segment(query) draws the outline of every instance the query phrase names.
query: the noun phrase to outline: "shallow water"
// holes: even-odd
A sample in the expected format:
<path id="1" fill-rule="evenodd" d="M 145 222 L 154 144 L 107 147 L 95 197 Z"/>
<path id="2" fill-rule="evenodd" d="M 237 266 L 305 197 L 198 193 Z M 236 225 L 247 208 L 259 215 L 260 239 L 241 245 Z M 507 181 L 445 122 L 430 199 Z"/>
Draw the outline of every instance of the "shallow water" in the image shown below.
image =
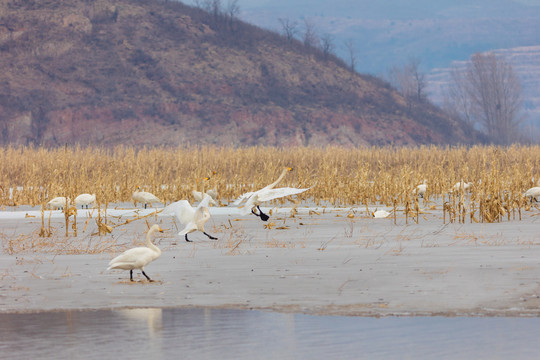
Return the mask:
<path id="1" fill-rule="evenodd" d="M 171 359 L 435 359 L 537 359 L 540 348 L 537 338 L 540 331 L 540 318 L 501 318 L 390 317 L 382 318 L 326 316 L 218 309 L 132 309 L 122 310 L 51 312 L 27 314 L 0 314 L 0 359 Z"/>

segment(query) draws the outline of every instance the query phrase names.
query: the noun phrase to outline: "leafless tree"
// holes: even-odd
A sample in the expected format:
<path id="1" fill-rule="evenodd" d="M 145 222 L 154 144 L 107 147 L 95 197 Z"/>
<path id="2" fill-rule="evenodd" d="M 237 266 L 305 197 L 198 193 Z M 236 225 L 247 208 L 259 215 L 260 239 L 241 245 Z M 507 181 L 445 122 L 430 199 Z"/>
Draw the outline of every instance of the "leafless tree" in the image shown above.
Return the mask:
<path id="1" fill-rule="evenodd" d="M 238 4 L 238 0 L 228 0 L 226 9 L 224 11 L 225 15 L 227 18 L 229 26 L 231 30 L 234 30 L 235 28 L 236 21 L 240 12 L 240 8 Z"/>
<path id="2" fill-rule="evenodd" d="M 349 62 L 350 70 L 353 74 L 356 70 L 356 51 L 353 40 L 349 39 L 345 41 L 345 47 L 347 51 L 349 58 Z"/>
<path id="3" fill-rule="evenodd" d="M 425 100 L 425 90 L 427 83 L 424 73 L 420 71 L 420 67 L 421 61 L 416 58 L 410 58 L 408 62 L 403 66 L 394 66 L 389 69 L 388 74 L 388 80 L 404 97 L 410 110 L 415 102 L 421 102 Z"/>
<path id="4" fill-rule="evenodd" d="M 460 118 L 472 126 L 475 126 L 475 120 L 472 115 L 472 108 L 471 99 L 468 95 L 466 87 L 465 74 L 462 68 L 454 67 L 450 73 L 450 81 L 447 86 L 443 91 L 443 109 L 452 116 Z"/>
<path id="5" fill-rule="evenodd" d="M 298 23 L 287 18 L 281 18 L 279 19 L 278 19 L 282 27 L 282 30 L 284 35 L 289 42 L 292 42 L 295 36 L 298 32 Z"/>
<path id="6" fill-rule="evenodd" d="M 308 47 L 315 47 L 319 44 L 319 39 L 316 33 L 316 28 L 315 23 L 311 20 L 305 17 L 304 22 L 304 28 L 305 26 L 303 37 L 302 39 L 305 46 Z"/>
<path id="7" fill-rule="evenodd" d="M 221 0 L 195 0 L 195 5 L 200 8 L 213 15 L 216 19 L 220 16 L 222 11 L 222 7 Z"/>
<path id="8" fill-rule="evenodd" d="M 240 8 L 238 4 L 238 0 L 228 0 L 227 6 L 225 12 L 229 18 L 231 22 L 238 18 L 238 16 L 240 12 Z"/>
<path id="9" fill-rule="evenodd" d="M 471 122 L 477 122 L 483 129 L 491 140 L 495 143 L 507 145 L 519 138 L 519 126 L 522 121 L 521 111 L 523 106 L 522 99 L 521 84 L 511 64 L 503 58 L 491 53 L 475 53 L 470 60 L 460 76 L 453 76 L 449 89 L 456 92 L 453 96 L 454 105 L 460 110 L 461 117 L 465 118 L 470 117 Z"/>
<path id="10" fill-rule="evenodd" d="M 212 0 L 194 0 L 194 2 L 195 6 L 208 12 L 212 9 L 211 8 Z"/>
<path id="11" fill-rule="evenodd" d="M 333 54 L 334 50 L 335 49 L 333 36 L 330 34 L 326 33 L 321 36 L 320 40 L 320 44 L 321 50 L 323 54 L 326 61 L 330 55 Z"/>

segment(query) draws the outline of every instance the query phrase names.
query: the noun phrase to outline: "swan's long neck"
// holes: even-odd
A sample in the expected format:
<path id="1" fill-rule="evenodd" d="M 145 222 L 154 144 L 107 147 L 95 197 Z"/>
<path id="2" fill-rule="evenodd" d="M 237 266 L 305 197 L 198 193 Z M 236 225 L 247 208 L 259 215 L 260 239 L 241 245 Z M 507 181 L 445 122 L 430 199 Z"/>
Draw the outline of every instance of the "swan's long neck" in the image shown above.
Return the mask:
<path id="1" fill-rule="evenodd" d="M 202 184 L 201 191 L 200 191 L 203 195 L 205 192 L 205 182 L 209 181 L 210 178 L 207 177 L 202 179 Z M 193 190 L 197 191 L 197 186 L 198 184 L 197 181 L 193 188 Z"/>
<path id="2" fill-rule="evenodd" d="M 153 227 L 148 231 L 148 232 L 146 236 L 147 246 L 147 247 L 156 252 L 161 253 L 161 250 L 156 246 L 152 243 L 152 237 L 155 232 L 156 230 L 157 232 L 157 228 Z"/>
<path id="3" fill-rule="evenodd" d="M 288 171 L 289 171 L 288 169 L 284 169 L 281 174 L 275 182 L 265 187 L 265 189 L 271 189 L 275 187 L 285 176 Z"/>

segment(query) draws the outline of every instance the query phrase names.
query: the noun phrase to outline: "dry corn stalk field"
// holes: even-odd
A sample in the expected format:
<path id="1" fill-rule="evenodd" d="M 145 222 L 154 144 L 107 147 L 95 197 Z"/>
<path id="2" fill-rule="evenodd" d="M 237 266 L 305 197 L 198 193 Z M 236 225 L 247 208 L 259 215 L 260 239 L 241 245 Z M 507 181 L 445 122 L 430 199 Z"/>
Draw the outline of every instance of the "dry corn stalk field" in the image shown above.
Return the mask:
<path id="1" fill-rule="evenodd" d="M 5 285 L 0 290 L 1 305 L 10 311 L 37 309 L 124 307 L 229 306 L 281 309 L 324 309 L 321 313 L 360 314 L 476 314 L 494 311 L 498 314 L 537 314 L 540 307 L 538 280 L 538 206 L 522 194 L 538 183 L 540 164 L 540 146 L 503 147 L 341 148 L 240 148 L 199 147 L 170 149 L 100 148 L 4 148 L 0 150 L 0 252 Z M 185 198 L 193 202 L 192 189 L 202 190 L 217 189 L 219 204 L 209 209 L 212 215 L 205 230 L 220 240 L 212 241 L 198 231 L 189 235 L 192 243 L 177 234 L 183 225 L 162 211 L 163 205 Z M 140 273 L 137 282 L 131 283 L 126 272 L 105 270 L 107 262 L 125 250 L 144 244 L 145 235 L 152 223 L 158 223 L 164 231 L 153 239 L 164 254 L 148 268 L 149 275 L 159 281 L 150 284 Z M 271 220 L 263 222 L 252 215 L 240 216 L 230 203 L 244 192 L 259 189 L 273 182 L 287 165 L 293 168 L 278 185 L 311 189 L 273 204 L 264 203 Z M 72 198 L 86 192 L 97 194 L 97 208 L 65 212 L 44 210 L 48 200 L 60 195 Z M 164 203 L 147 210 L 129 204 L 137 186 L 158 196 Z M 394 210 L 388 219 L 373 219 L 368 210 Z M 450 190 L 461 180 L 473 184 L 468 192 Z M 422 199 L 413 190 L 425 179 L 428 186 Z M 117 285 L 142 284 L 147 296 L 141 296 L 139 287 Z"/>
<path id="2" fill-rule="evenodd" d="M 409 207 L 414 210 L 417 197 L 412 190 L 426 179 L 429 187 L 422 201 L 443 200 L 450 214 L 459 212 L 460 194 L 450 191 L 455 183 L 461 181 L 473 183 L 470 195 L 470 202 L 479 209 L 489 203 L 511 211 L 528 205 L 522 194 L 540 178 L 540 146 L 486 147 L 430 147 L 415 148 L 369 148 L 355 149 L 335 147 L 317 148 L 286 148 L 254 147 L 250 148 L 194 147 L 171 149 L 138 149 L 130 147 L 117 147 L 112 149 L 68 147 L 52 149 L 27 147 L 5 147 L 0 150 L 0 206 L 44 205 L 55 196 L 66 196 L 73 199 L 80 193 L 95 193 L 101 206 L 111 203 L 130 202 L 133 191 L 139 186 L 167 203 L 181 199 L 191 199 L 191 190 L 216 188 L 223 205 L 245 192 L 258 189 L 274 181 L 285 165 L 295 169 L 285 177 L 279 186 L 312 187 L 309 191 L 300 195 L 298 200 L 318 205 L 345 206 L 368 204 Z"/>

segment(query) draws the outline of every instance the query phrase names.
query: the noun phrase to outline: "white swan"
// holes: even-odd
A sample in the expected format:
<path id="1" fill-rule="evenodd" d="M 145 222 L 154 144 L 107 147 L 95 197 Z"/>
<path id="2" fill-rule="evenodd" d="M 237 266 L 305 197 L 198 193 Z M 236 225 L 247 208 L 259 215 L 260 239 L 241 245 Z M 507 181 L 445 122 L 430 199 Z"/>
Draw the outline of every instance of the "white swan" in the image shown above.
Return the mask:
<path id="1" fill-rule="evenodd" d="M 385 210 L 377 210 L 371 213 L 374 218 L 384 218 L 388 217 L 391 213 Z"/>
<path id="2" fill-rule="evenodd" d="M 192 242 L 188 238 L 188 233 L 200 231 L 212 240 L 217 240 L 217 238 L 205 232 L 204 226 L 211 216 L 208 209 L 208 205 L 211 199 L 212 200 L 210 196 L 206 195 L 196 208 L 193 208 L 187 200 L 181 200 L 171 204 L 164 208 L 163 213 L 168 214 L 175 215 L 181 224 L 185 225 L 184 229 L 177 234 L 181 236 L 184 235 L 187 242 Z"/>
<path id="3" fill-rule="evenodd" d="M 462 179 L 461 181 L 456 183 L 453 187 L 453 191 L 458 191 L 460 190 L 465 191 L 469 191 L 473 184 L 472 182 L 464 182 Z"/>
<path id="4" fill-rule="evenodd" d="M 79 195 L 75 198 L 74 202 L 76 206 L 80 205 L 82 209 L 85 205 L 88 210 L 88 205 L 93 204 L 96 200 L 96 195 L 94 194 L 90 194 L 84 193 Z"/>
<path id="5" fill-rule="evenodd" d="M 424 179 L 424 182 L 416 187 L 415 192 L 422 198 L 423 198 L 425 193 L 427 190 L 427 181 L 428 180 Z"/>
<path id="6" fill-rule="evenodd" d="M 144 208 L 146 209 L 147 208 L 147 204 L 157 203 L 161 203 L 161 200 L 158 198 L 153 194 L 149 192 L 141 191 L 139 186 L 137 186 L 137 190 L 132 194 L 132 198 L 135 202 L 136 206 L 136 202 L 140 202 L 144 204 Z"/>
<path id="7" fill-rule="evenodd" d="M 532 202 L 534 198 L 534 201 L 538 201 L 538 199 L 536 198 L 540 197 L 540 187 L 533 187 L 529 189 L 523 194 L 525 198 L 526 197 L 529 197 L 531 201 Z"/>
<path id="8" fill-rule="evenodd" d="M 292 168 L 288 167 L 283 169 L 282 173 L 276 181 L 269 185 L 255 192 L 248 192 L 240 196 L 232 205 L 238 206 L 242 215 L 248 215 L 250 212 L 259 217 L 264 221 L 268 221 L 269 216 L 261 211 L 260 206 L 263 202 L 287 196 L 302 193 L 310 188 L 301 189 L 288 187 L 273 189 L 283 178 L 288 172 L 293 170 Z M 254 212 L 255 207 L 258 209 L 259 213 Z"/>
<path id="9" fill-rule="evenodd" d="M 210 205 L 217 205 L 217 192 L 215 189 L 211 189 L 205 192 L 204 189 L 204 184 L 203 187 L 202 191 L 198 191 L 194 189 L 192 190 L 192 194 L 196 202 L 201 202 L 204 198 L 205 194 L 211 197 L 210 201 L 209 202 Z M 202 182 L 207 181 L 211 178 L 205 177 Z"/>
<path id="10" fill-rule="evenodd" d="M 108 270 L 113 269 L 130 270 L 130 281 L 133 281 L 133 269 L 140 269 L 143 275 L 150 281 L 152 281 L 144 271 L 144 266 L 145 266 L 156 259 L 161 255 L 161 250 L 153 244 L 151 240 L 152 236 L 156 231 L 163 232 L 159 225 L 155 224 L 147 231 L 146 240 L 146 247 L 138 247 L 127 250 L 111 260 L 107 269 Z"/>
<path id="11" fill-rule="evenodd" d="M 55 197 L 47 203 L 48 206 L 54 209 L 62 209 L 70 204 L 70 199 L 65 197 Z"/>

